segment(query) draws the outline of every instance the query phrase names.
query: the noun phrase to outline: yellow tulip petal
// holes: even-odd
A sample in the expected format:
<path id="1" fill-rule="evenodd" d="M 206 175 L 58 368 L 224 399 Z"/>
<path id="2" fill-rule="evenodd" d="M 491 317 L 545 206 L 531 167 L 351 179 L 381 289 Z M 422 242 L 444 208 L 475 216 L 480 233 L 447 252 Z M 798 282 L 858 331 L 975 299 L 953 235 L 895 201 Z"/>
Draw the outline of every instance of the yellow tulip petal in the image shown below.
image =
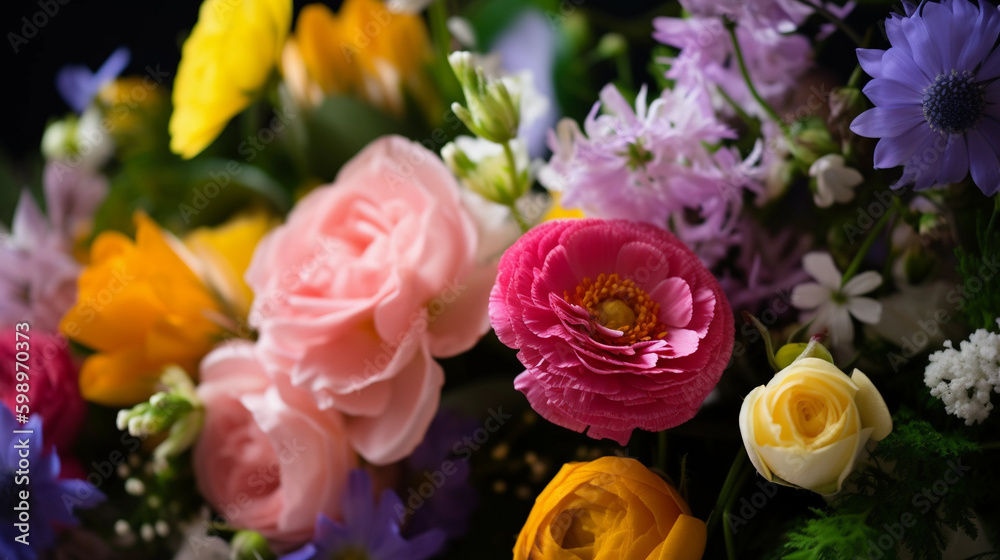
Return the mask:
<path id="1" fill-rule="evenodd" d="M 248 106 L 256 93 L 265 83 L 280 59 L 280 52 L 288 32 L 291 20 L 292 4 L 291 0 L 205 0 L 201 6 L 198 21 L 184 45 L 173 92 L 173 113 L 170 120 L 171 150 L 188 159 L 201 152 L 219 135 L 230 119 Z"/>

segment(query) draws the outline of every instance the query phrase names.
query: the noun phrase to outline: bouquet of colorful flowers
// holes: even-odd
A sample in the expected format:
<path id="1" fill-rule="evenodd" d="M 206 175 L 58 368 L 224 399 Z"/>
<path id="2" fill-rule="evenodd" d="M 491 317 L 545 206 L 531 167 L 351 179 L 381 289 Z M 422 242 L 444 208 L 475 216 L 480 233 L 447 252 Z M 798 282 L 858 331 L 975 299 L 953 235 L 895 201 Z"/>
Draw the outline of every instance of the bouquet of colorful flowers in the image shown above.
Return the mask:
<path id="1" fill-rule="evenodd" d="M 41 143 L 44 166 L 20 192 L 0 237 L 0 519 L 0 553 L 7 559 L 79 558 L 420 560 L 438 558 L 691 560 L 700 558 L 879 559 L 999 558 L 999 420 L 990 399 L 1000 388 L 1000 9 L 990 0 L 859 1 L 823 0 L 683 0 L 659 4 L 641 14 L 568 0 L 346 0 L 335 10 L 319 2 L 294 10 L 291 0 L 204 0 L 175 68 L 130 75 L 131 51 L 122 46 L 97 71 L 69 64 L 54 79 L 72 114 L 50 122 Z"/>

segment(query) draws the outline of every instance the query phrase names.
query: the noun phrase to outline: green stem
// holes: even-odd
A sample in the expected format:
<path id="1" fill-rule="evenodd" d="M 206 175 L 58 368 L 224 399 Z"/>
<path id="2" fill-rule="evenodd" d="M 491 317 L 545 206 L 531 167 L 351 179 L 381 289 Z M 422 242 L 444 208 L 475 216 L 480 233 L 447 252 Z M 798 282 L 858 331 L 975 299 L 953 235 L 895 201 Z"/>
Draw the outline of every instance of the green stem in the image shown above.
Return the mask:
<path id="1" fill-rule="evenodd" d="M 511 180 L 511 188 L 513 193 L 520 193 L 521 189 L 520 180 L 517 168 L 516 159 L 510 144 L 510 140 L 502 144 Z M 531 227 L 530 223 L 526 220 L 517 207 L 517 200 L 519 196 L 509 197 L 508 206 L 522 233 L 526 233 Z"/>
<path id="2" fill-rule="evenodd" d="M 851 262 L 843 275 L 840 287 L 843 288 L 846 284 L 858 271 L 865 257 L 881 231 L 895 213 L 897 207 L 893 206 L 885 211 L 885 213 L 875 225 L 862 244 L 854 258 Z"/>
<path id="3" fill-rule="evenodd" d="M 813 8 L 818 13 L 832 23 L 841 31 L 853 42 L 858 46 L 863 46 L 865 43 L 863 39 L 840 18 L 831 12 L 823 5 L 815 3 L 810 0 L 797 0 L 798 2 Z"/>
<path id="4" fill-rule="evenodd" d="M 450 50 L 451 37 L 447 27 L 447 8 L 445 4 L 445 0 L 435 0 L 429 7 L 428 14 L 433 41 L 434 46 L 439 56 L 446 61 Z"/>
<path id="5" fill-rule="evenodd" d="M 747 127 L 753 129 L 755 125 L 755 120 L 721 87 L 717 87 L 717 90 L 722 97 L 734 110 Z"/>
<path id="6" fill-rule="evenodd" d="M 667 468 L 667 431 L 662 431 L 658 433 L 657 464 L 657 465 L 662 471 L 666 472 Z"/>
<path id="7" fill-rule="evenodd" d="M 739 497 L 740 491 L 752 472 L 752 469 L 748 469 L 744 467 L 741 471 L 740 475 L 732 490 L 732 494 L 727 501 L 722 515 L 724 531 L 724 536 L 728 560 L 736 560 L 737 556 L 735 546 L 734 533 L 726 524 L 726 519 L 728 518 L 737 498 Z"/>
<path id="8" fill-rule="evenodd" d="M 715 505 L 707 521 L 707 535 L 710 537 L 724 514 L 725 506 L 730 496 L 742 470 L 747 461 L 747 454 L 745 449 L 740 448 L 728 473 Z"/>
<path id="9" fill-rule="evenodd" d="M 786 137 L 790 137 L 790 133 L 788 125 L 784 122 L 776 112 L 763 98 L 754 86 L 747 67 L 735 30 L 735 23 L 727 18 L 723 17 L 723 23 L 729 33 L 734 49 L 739 67 L 742 75 L 752 96 L 773 121 L 779 126 Z"/>

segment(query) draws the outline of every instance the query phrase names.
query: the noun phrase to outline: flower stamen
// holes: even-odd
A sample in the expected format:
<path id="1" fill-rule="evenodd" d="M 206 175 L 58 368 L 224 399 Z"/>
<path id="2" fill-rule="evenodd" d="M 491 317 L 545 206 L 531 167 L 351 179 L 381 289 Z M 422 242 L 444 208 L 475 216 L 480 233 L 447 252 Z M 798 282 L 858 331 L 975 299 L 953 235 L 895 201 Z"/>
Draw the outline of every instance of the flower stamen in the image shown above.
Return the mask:
<path id="1" fill-rule="evenodd" d="M 594 339 L 604 343 L 616 345 L 627 345 L 667 336 L 667 327 L 658 321 L 660 305 L 630 279 L 621 279 L 617 272 L 609 275 L 601 273 L 595 282 L 588 277 L 584 278 L 571 295 L 568 291 L 564 293 L 565 301 L 582 307 L 589 312 L 591 320 L 609 329 L 621 331 L 622 335 L 618 337 L 610 337 L 598 332 L 593 335 Z"/>
<path id="2" fill-rule="evenodd" d="M 975 75 L 969 71 L 959 72 L 953 70 L 936 77 L 933 83 L 923 90 L 922 107 L 924 116 L 931 129 L 937 132 L 952 134 L 962 134 L 974 128 L 984 116 L 985 98 L 983 87 L 975 81 Z"/>

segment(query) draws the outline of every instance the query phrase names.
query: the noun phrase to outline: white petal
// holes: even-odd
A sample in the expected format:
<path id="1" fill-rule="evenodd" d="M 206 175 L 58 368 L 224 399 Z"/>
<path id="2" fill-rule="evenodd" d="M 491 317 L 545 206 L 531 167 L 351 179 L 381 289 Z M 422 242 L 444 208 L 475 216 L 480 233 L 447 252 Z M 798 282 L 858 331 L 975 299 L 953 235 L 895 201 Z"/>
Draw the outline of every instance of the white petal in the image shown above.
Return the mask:
<path id="1" fill-rule="evenodd" d="M 832 346 L 837 347 L 851 343 L 854 333 L 854 329 L 848 309 L 844 306 L 838 306 L 831 312 L 829 322 L 829 329 Z"/>
<path id="2" fill-rule="evenodd" d="M 774 474 L 791 483 L 824 495 L 832 494 L 840 490 L 841 478 L 845 472 L 849 473 L 853 468 L 858 449 L 859 434 L 855 434 L 820 449 L 809 451 L 804 448 L 780 448 L 769 446 L 761 446 L 760 451 L 762 457 Z"/>
<path id="3" fill-rule="evenodd" d="M 880 441 L 891 433 L 893 425 L 891 415 L 885 402 L 879 391 L 865 374 L 858 369 L 854 369 L 851 378 L 859 388 L 855 398 L 863 427 L 869 427 L 873 429 L 870 438 L 875 441 Z"/>
<path id="4" fill-rule="evenodd" d="M 805 283 L 799 285 L 794 288 L 791 294 L 791 300 L 794 307 L 801 309 L 813 309 L 830 300 L 830 289 L 817 283 Z"/>
<path id="5" fill-rule="evenodd" d="M 878 324 L 881 318 L 882 312 L 882 304 L 872 298 L 862 297 L 854 297 L 849 300 L 847 307 L 850 313 L 861 322 L 869 324 Z"/>
<path id="6" fill-rule="evenodd" d="M 830 288 L 839 289 L 842 276 L 837 268 L 831 255 L 825 252 L 809 252 L 803 258 L 803 268 L 814 278 L 821 284 Z"/>
<path id="7" fill-rule="evenodd" d="M 865 294 L 879 287 L 882 283 L 882 278 L 879 273 L 872 271 L 866 271 L 850 279 L 844 286 L 843 293 L 850 296 L 855 296 Z"/>

